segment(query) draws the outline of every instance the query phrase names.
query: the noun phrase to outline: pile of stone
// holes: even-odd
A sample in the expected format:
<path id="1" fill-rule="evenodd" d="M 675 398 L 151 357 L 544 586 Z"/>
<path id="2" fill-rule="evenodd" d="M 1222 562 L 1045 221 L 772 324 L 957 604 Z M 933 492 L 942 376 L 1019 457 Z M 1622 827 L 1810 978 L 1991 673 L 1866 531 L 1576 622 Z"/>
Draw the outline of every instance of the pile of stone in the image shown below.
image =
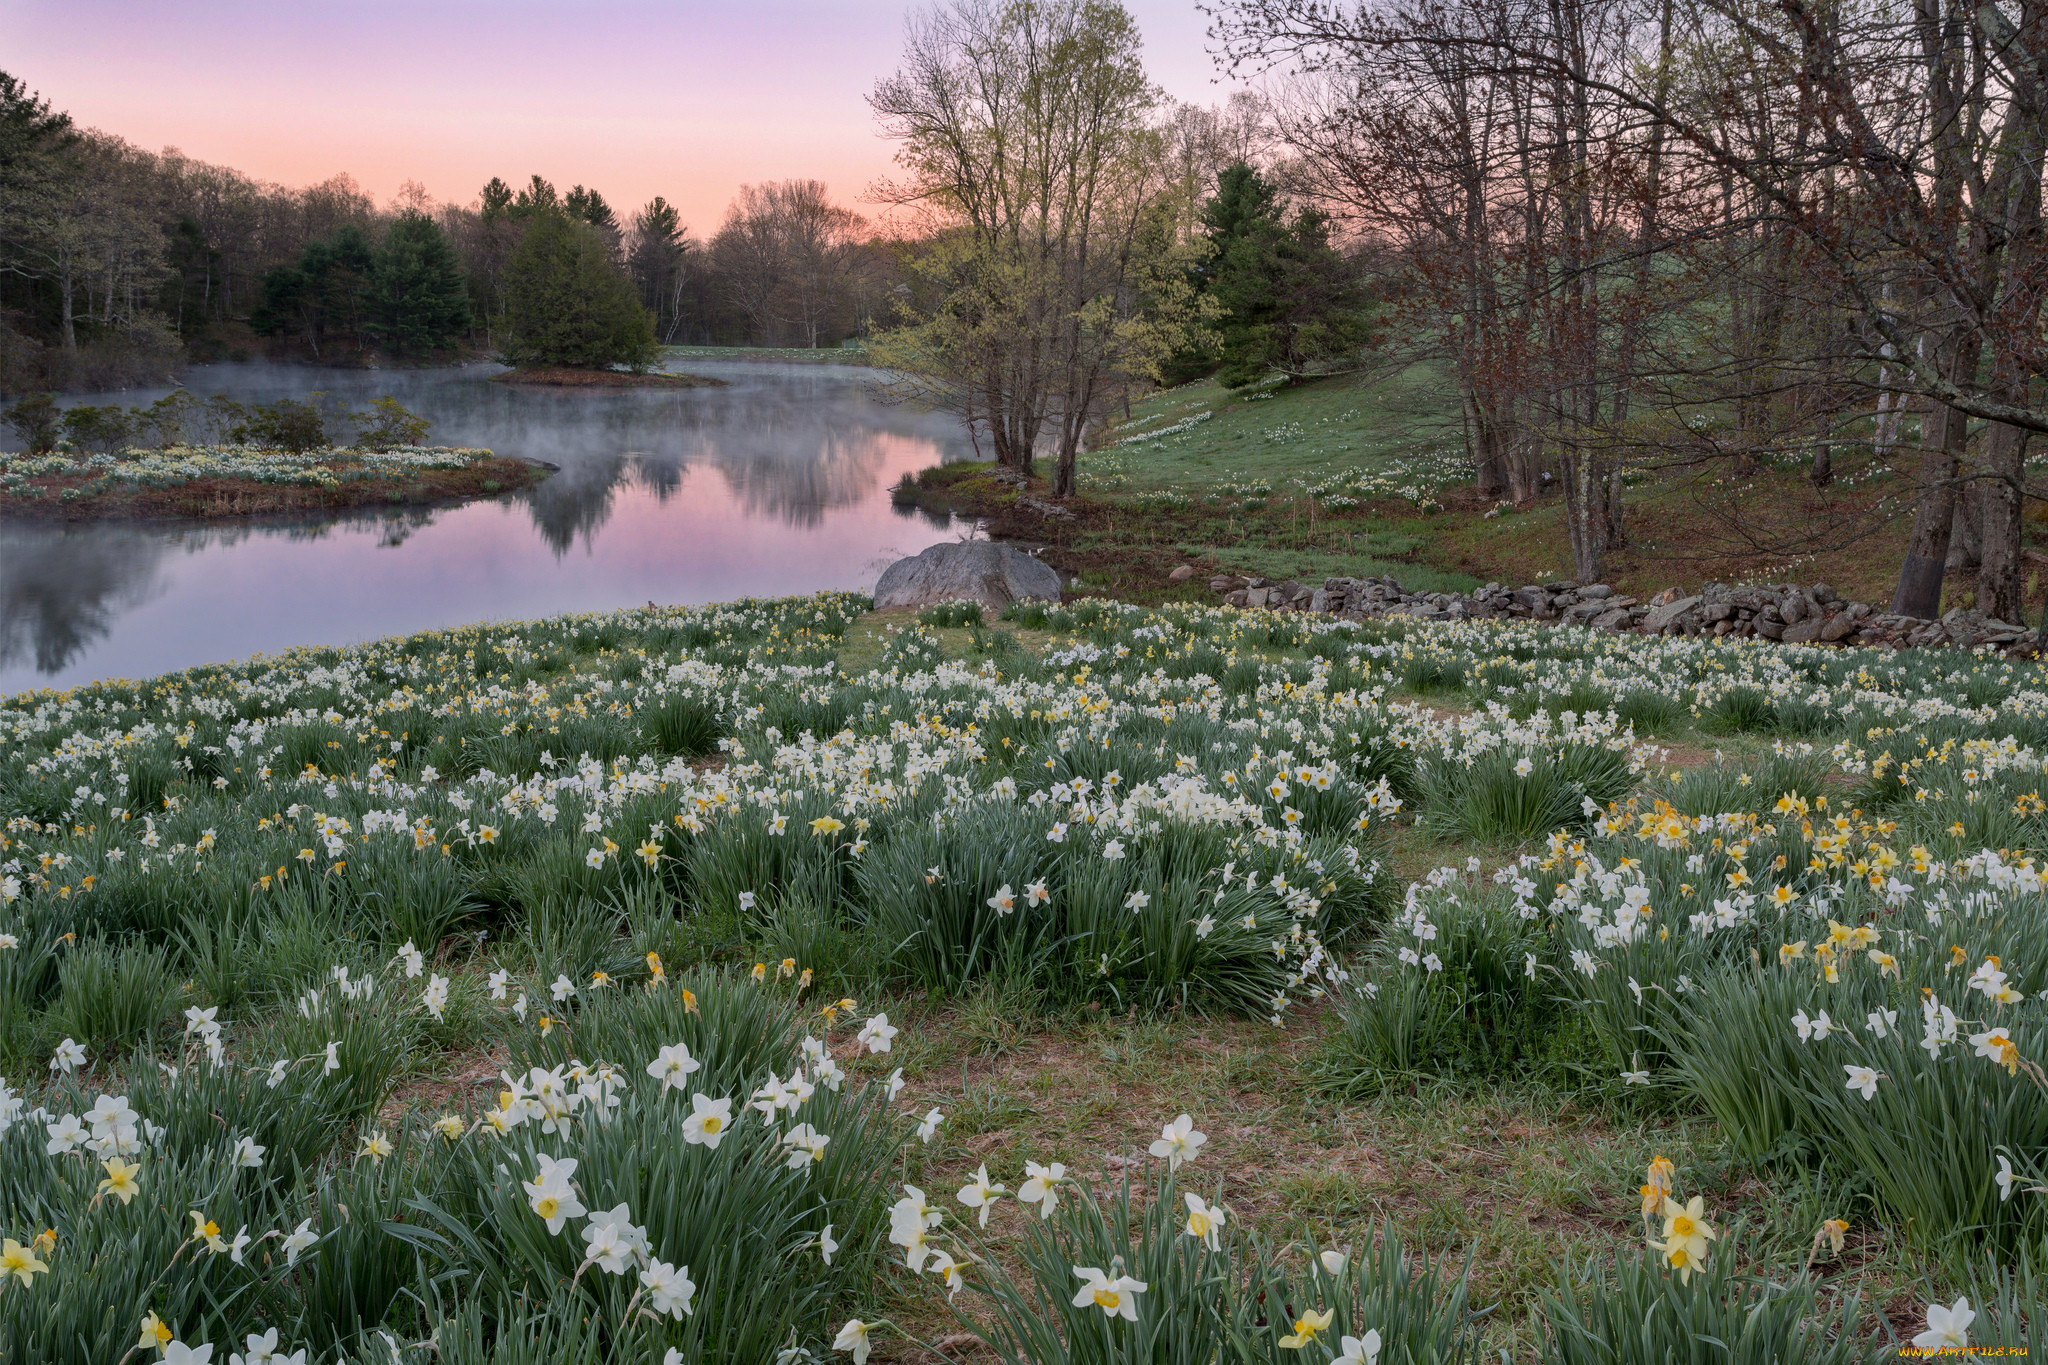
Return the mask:
<path id="1" fill-rule="evenodd" d="M 1972 610 L 1954 609 L 1937 621 L 1889 614 L 1867 603 L 1844 600 L 1825 583 L 1806 586 L 1783 584 L 1736 587 L 1711 583 L 1690 596 L 1673 587 L 1645 601 L 1619 594 L 1609 585 L 1560 581 L 1514 588 L 1491 582 L 1473 594 L 1410 593 L 1396 579 L 1331 577 L 1315 588 L 1296 582 L 1218 575 L 1208 585 L 1230 605 L 1333 614 L 1352 619 L 1398 616 L 1434 620 L 1523 619 L 1609 631 L 1740 638 L 1755 636 L 1791 643 L 1852 644 L 1898 648 L 1943 645 L 1970 648 L 1987 645 L 2009 652 L 2032 652 L 2037 632 Z"/>

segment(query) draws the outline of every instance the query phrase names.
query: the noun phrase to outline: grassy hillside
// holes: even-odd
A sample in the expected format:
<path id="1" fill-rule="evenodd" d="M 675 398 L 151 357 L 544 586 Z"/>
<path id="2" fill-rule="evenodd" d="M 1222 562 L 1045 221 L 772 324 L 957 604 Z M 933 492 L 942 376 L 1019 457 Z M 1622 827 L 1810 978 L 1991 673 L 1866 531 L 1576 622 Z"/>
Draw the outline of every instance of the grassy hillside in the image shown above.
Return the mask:
<path id="1" fill-rule="evenodd" d="M 1043 519 L 980 465 L 927 472 L 910 496 L 988 515 L 996 532 L 1049 542 L 1060 561 L 1094 587 L 1143 600 L 1202 593 L 1203 585 L 1168 587 L 1164 576 L 1179 564 L 1307 581 L 1335 574 L 1392 574 L 1416 590 L 1456 590 L 1492 580 L 1520 583 L 1572 576 L 1561 497 L 1550 493 L 1522 507 L 1480 500 L 1470 486 L 1454 386 L 1441 366 L 1419 364 L 1390 377 L 1344 378 L 1233 393 L 1202 380 L 1136 402 L 1079 461 L 1079 492 L 1071 518 Z M 1628 476 L 1624 544 L 1607 554 L 1601 576 L 1625 591 L 1645 594 L 1710 581 L 1827 581 L 1849 596 L 1881 601 L 1889 596 L 1903 551 L 1911 494 L 1910 476 L 1845 447 L 1836 457 L 1846 474 L 1825 491 L 1809 485 L 1803 460 L 1735 476 L 1726 461 L 1709 468 L 1644 466 Z M 1950 603 L 1970 600 L 1974 586 L 1966 579 L 1950 582 Z M 1819 528 L 1828 544 L 1796 545 Z"/>

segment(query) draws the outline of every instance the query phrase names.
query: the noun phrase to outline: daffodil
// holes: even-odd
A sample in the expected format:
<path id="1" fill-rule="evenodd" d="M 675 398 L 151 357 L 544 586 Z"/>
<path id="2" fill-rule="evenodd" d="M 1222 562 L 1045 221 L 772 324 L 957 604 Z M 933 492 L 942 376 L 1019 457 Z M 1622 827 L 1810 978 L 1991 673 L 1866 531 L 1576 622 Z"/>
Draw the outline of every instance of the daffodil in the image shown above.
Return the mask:
<path id="1" fill-rule="evenodd" d="M 10 1277 L 17 1279 L 24 1285 L 31 1285 L 36 1274 L 48 1272 L 49 1266 L 35 1255 L 33 1248 L 26 1247 L 12 1239 L 0 1240 L 0 1284 Z"/>
<path id="2" fill-rule="evenodd" d="M 1294 1321 L 1292 1332 L 1279 1338 L 1277 1345 L 1283 1348 L 1299 1350 L 1308 1347 L 1317 1335 L 1328 1328 L 1333 1316 L 1331 1311 L 1305 1310 L 1302 1315 Z"/>
<path id="3" fill-rule="evenodd" d="M 970 1182 L 958 1191 L 956 1197 L 960 1203 L 979 1212 L 979 1226 L 986 1228 L 990 1209 L 996 1200 L 1008 1193 L 1005 1186 L 991 1181 L 984 1163 L 978 1168 Z"/>
<path id="4" fill-rule="evenodd" d="M 1220 1206 L 1209 1206 L 1199 1195 L 1184 1191 L 1183 1197 L 1187 1212 L 1185 1231 L 1187 1236 L 1204 1242 L 1212 1252 L 1220 1250 L 1219 1235 L 1227 1220 L 1226 1211 Z"/>
<path id="5" fill-rule="evenodd" d="M 1074 1274 L 1084 1282 L 1071 1301 L 1077 1307 L 1096 1306 L 1110 1319 L 1120 1318 L 1132 1322 L 1137 1322 L 1137 1295 L 1146 1292 L 1148 1285 L 1123 1273 L 1112 1279 L 1099 1268 L 1074 1266 Z"/>
<path id="6" fill-rule="evenodd" d="M 651 1258 L 646 1268 L 639 1273 L 639 1281 L 650 1309 L 658 1315 L 666 1314 L 677 1320 L 693 1314 L 693 1299 L 696 1287 L 689 1277 L 687 1265 L 679 1267 Z"/>
<path id="7" fill-rule="evenodd" d="M 119 1157 L 112 1157 L 102 1163 L 106 1175 L 97 1186 L 97 1193 L 114 1195 L 125 1206 L 141 1191 L 137 1177 L 141 1168 L 139 1164 L 127 1162 Z"/>
<path id="8" fill-rule="evenodd" d="M 1176 1170 L 1182 1165 L 1195 1159 L 1200 1149 L 1207 1141 L 1205 1134 L 1195 1129 L 1190 1115 L 1182 1114 L 1163 1128 L 1161 1137 L 1149 1146 L 1151 1156 L 1167 1159 L 1169 1170 Z"/>
<path id="9" fill-rule="evenodd" d="M 534 1179 L 524 1183 L 531 1209 L 544 1220 L 551 1235 L 559 1233 L 569 1218 L 580 1217 L 586 1212 L 575 1191 L 572 1182 L 578 1163 L 575 1158 L 556 1160 L 543 1154 L 536 1156 L 537 1173 Z"/>
<path id="10" fill-rule="evenodd" d="M 1376 1329 L 1369 1329 L 1363 1337 L 1342 1336 L 1340 1340 L 1341 1353 L 1333 1359 L 1332 1365 L 1376 1365 L 1382 1346 L 1381 1336 Z"/>
<path id="11" fill-rule="evenodd" d="M 692 1057 L 686 1044 L 679 1042 L 661 1048 L 656 1058 L 647 1065 L 646 1074 L 660 1081 L 664 1091 L 670 1088 L 682 1090 L 688 1077 L 701 1068 L 701 1064 Z"/>
<path id="12" fill-rule="evenodd" d="M 691 1098 L 693 1113 L 683 1122 L 685 1142 L 716 1150 L 731 1122 L 732 1099 L 728 1097 L 713 1099 L 701 1093 L 693 1093 Z"/>
<path id="13" fill-rule="evenodd" d="M 1926 1330 L 1913 1338 L 1913 1345 L 1924 1353 L 1948 1350 L 1962 1351 L 1968 1348 L 1967 1330 L 1976 1316 L 1967 1297 L 1961 1297 L 1951 1306 L 1932 1304 L 1925 1309 Z"/>
<path id="14" fill-rule="evenodd" d="M 1017 1197 L 1020 1203 L 1039 1205 L 1041 1219 L 1050 1219 L 1058 1201 L 1058 1188 L 1066 1179 L 1066 1169 L 1063 1164 L 1055 1162 L 1048 1166 L 1026 1160 L 1027 1180 L 1020 1186 Z"/>
<path id="15" fill-rule="evenodd" d="M 872 1348 L 870 1340 L 871 1326 L 857 1318 L 849 1320 L 839 1331 L 832 1344 L 832 1350 L 852 1352 L 854 1365 L 866 1365 Z"/>
<path id="16" fill-rule="evenodd" d="M 1703 1260 L 1707 1253 L 1709 1240 L 1717 1238 L 1719 1234 L 1705 1221 L 1703 1197 L 1696 1195 L 1683 1206 L 1667 1197 L 1661 1210 L 1664 1221 L 1663 1235 L 1667 1249 L 1673 1246 L 1684 1246 L 1694 1261 Z"/>

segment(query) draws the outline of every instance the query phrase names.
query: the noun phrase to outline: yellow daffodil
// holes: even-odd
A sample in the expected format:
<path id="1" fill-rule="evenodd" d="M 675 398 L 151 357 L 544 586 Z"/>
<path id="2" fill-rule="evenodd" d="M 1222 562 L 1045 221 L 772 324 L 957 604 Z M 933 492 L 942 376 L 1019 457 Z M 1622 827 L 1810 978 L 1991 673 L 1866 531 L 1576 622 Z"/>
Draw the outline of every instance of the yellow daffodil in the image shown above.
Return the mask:
<path id="1" fill-rule="evenodd" d="M 1278 1345 L 1283 1348 L 1300 1350 L 1308 1346 L 1318 1334 L 1328 1328 L 1333 1316 L 1331 1311 L 1306 1310 L 1301 1317 L 1295 1320 L 1292 1333 L 1279 1338 Z"/>
<path id="2" fill-rule="evenodd" d="M 117 1156 L 110 1158 L 102 1163 L 107 1176 L 97 1185 L 97 1192 L 103 1194 L 112 1193 L 125 1206 L 141 1191 L 136 1177 L 141 1168 L 139 1164 L 127 1162 Z"/>

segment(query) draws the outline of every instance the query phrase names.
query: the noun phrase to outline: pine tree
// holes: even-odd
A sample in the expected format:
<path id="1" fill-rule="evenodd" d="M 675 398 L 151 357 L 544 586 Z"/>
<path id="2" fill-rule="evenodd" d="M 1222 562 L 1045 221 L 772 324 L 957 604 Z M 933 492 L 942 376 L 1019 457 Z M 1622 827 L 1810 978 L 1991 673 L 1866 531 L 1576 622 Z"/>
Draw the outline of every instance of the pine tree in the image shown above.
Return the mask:
<path id="1" fill-rule="evenodd" d="M 508 318 L 512 334 L 504 349 L 509 362 L 519 365 L 601 368 L 622 364 L 642 368 L 654 359 L 655 340 L 651 319 L 636 297 L 633 286 L 613 263 L 609 246 L 598 229 L 558 211 L 535 215 L 507 271 Z"/>
<path id="2" fill-rule="evenodd" d="M 1227 387 L 1242 388 L 1278 373 L 1291 379 L 1340 366 L 1368 342 L 1367 301 L 1350 266 L 1329 240 L 1329 218 L 1312 208 L 1303 208 L 1288 222 L 1275 190 L 1251 167 L 1240 162 L 1222 173 L 1217 194 L 1205 207 L 1204 222 L 1214 253 L 1207 267 L 1209 292 L 1225 311 L 1218 323 L 1221 365 L 1217 377 Z"/>
<path id="3" fill-rule="evenodd" d="M 452 347 L 469 326 L 470 314 L 464 282 L 453 249 L 439 227 L 426 215 L 409 210 L 390 225 L 376 254 L 373 275 L 373 305 L 369 328 L 387 346 L 403 354 L 418 354 Z"/>

